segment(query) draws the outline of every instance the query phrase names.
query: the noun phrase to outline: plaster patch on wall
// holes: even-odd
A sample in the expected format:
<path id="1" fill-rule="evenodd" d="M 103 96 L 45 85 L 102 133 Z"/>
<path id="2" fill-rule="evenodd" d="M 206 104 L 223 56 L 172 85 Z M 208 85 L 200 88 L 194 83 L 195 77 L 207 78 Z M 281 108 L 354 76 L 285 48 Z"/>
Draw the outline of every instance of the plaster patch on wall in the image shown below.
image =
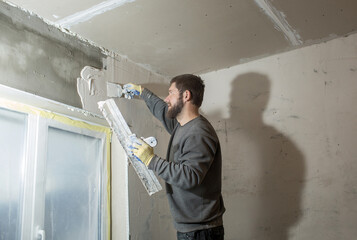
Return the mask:
<path id="1" fill-rule="evenodd" d="M 256 3 L 275 24 L 275 28 L 281 31 L 285 35 L 286 39 L 290 41 L 293 46 L 297 46 L 302 44 L 301 36 L 290 26 L 286 19 L 286 15 L 282 12 L 278 11 L 268 0 L 255 0 Z"/>
<path id="2" fill-rule="evenodd" d="M 77 91 L 80 97 L 82 104 L 83 109 L 87 109 L 88 106 L 96 106 L 98 101 L 102 101 L 107 99 L 106 95 L 106 87 L 105 74 L 104 70 L 95 68 L 90 66 L 85 66 L 81 71 L 80 76 L 77 80 Z M 98 111 L 92 111 L 100 113 L 97 106 L 96 108 L 94 108 Z"/>
<path id="3" fill-rule="evenodd" d="M 96 5 L 90 8 L 76 13 L 72 15 L 66 17 L 56 22 L 56 24 L 58 24 L 63 27 L 68 28 L 69 28 L 74 25 L 87 21 L 97 15 L 99 15 L 108 11 L 114 9 L 123 5 L 127 3 L 133 2 L 136 0 L 109 0 Z"/>

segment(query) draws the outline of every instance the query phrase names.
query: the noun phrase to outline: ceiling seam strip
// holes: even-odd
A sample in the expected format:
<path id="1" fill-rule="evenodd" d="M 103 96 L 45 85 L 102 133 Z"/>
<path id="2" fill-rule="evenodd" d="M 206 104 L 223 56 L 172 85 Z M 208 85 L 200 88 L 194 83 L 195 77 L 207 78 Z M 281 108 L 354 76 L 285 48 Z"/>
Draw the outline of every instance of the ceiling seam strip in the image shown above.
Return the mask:
<path id="1" fill-rule="evenodd" d="M 106 12 L 121 6 L 127 3 L 133 2 L 136 0 L 109 0 L 96 5 L 90 8 L 76 13 L 54 22 L 64 28 L 69 28 L 72 26 L 89 20 L 95 16 Z"/>
<path id="2" fill-rule="evenodd" d="M 301 40 L 301 36 L 297 33 L 297 31 L 292 28 L 287 21 L 284 14 L 283 13 L 278 11 L 268 0 L 255 0 L 256 3 L 265 13 L 275 24 L 275 26 L 278 30 L 282 31 L 285 36 L 290 42 L 293 46 L 297 46 L 302 44 L 304 42 Z"/>

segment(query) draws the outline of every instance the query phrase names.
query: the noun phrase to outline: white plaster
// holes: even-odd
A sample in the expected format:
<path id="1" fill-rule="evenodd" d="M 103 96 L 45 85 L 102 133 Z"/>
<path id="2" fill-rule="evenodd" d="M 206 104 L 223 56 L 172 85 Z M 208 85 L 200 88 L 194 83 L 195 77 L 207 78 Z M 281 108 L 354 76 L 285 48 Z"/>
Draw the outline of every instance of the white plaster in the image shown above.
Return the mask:
<path id="1" fill-rule="evenodd" d="M 284 13 L 280 12 L 267 0 L 255 0 L 256 4 L 261 8 L 276 25 L 275 26 L 278 30 L 282 31 L 286 38 L 290 41 L 293 46 L 297 46 L 302 44 L 301 36 L 290 26 L 286 19 L 286 17 Z"/>
<path id="2" fill-rule="evenodd" d="M 95 95 L 96 89 L 95 84 L 94 86 L 94 81 L 101 81 L 99 80 L 105 81 L 101 78 L 103 78 L 104 74 L 103 70 L 101 70 L 88 66 L 87 66 L 82 69 L 80 74 L 83 80 L 85 80 L 87 83 L 88 90 L 90 95 Z"/>
<path id="3" fill-rule="evenodd" d="M 94 16 L 99 15 L 116 8 L 121 6 L 127 3 L 133 2 L 136 0 L 109 0 L 96 5 L 86 10 L 84 10 L 64 18 L 56 22 L 58 24 L 63 27 L 68 28 L 69 28 L 74 25 L 87 21 L 94 17 Z"/>
<path id="4" fill-rule="evenodd" d="M 96 107 L 93 107 L 93 105 L 100 101 L 106 100 L 107 98 L 106 88 L 105 71 L 89 66 L 85 66 L 80 73 L 81 77 L 77 78 L 77 91 L 80 97 L 82 104 L 82 108 L 86 109 L 90 106 L 89 110 L 97 113 L 101 114 Z"/>
<path id="5" fill-rule="evenodd" d="M 23 10 L 24 9 L 19 7 L 13 3 L 9 1 L 4 0 L 2 1 L 9 5 L 13 7 L 19 8 Z"/>

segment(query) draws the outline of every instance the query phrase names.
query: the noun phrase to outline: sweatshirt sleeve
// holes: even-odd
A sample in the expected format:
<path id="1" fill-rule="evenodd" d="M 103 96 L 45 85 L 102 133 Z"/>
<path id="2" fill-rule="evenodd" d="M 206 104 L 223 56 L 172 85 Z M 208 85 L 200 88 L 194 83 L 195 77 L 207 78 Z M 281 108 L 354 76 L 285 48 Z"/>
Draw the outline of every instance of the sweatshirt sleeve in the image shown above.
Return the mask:
<path id="1" fill-rule="evenodd" d="M 141 97 L 145 102 L 150 111 L 163 125 L 167 131 L 168 131 L 171 135 L 173 131 L 177 123 L 178 123 L 176 119 L 170 119 L 166 117 L 167 109 L 168 109 L 167 105 L 164 101 L 149 90 L 145 88 L 142 93 Z"/>
<path id="2" fill-rule="evenodd" d="M 170 184 L 183 189 L 190 189 L 200 184 L 204 179 L 214 159 L 217 146 L 217 142 L 211 137 L 200 134 L 196 134 L 192 133 L 188 138 L 186 138 L 180 153 L 178 159 L 173 162 L 169 162 L 157 156 L 153 158 L 148 167 L 159 175 L 165 181 Z"/>

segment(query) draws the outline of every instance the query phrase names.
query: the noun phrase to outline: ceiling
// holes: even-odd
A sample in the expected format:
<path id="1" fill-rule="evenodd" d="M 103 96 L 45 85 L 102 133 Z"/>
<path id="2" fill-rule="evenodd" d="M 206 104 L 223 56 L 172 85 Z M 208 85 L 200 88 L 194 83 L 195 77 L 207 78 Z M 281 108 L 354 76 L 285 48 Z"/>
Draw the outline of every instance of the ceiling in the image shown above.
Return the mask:
<path id="1" fill-rule="evenodd" d="M 59 1 L 37 0 L 11 0 L 11 2 L 94 42 L 98 45 L 125 56 L 137 63 L 145 65 L 152 70 L 166 76 L 172 76 L 184 73 L 194 73 L 198 74 L 228 67 L 252 60 L 357 32 L 357 0 L 351 0 L 106 0 L 63 0 Z"/>

